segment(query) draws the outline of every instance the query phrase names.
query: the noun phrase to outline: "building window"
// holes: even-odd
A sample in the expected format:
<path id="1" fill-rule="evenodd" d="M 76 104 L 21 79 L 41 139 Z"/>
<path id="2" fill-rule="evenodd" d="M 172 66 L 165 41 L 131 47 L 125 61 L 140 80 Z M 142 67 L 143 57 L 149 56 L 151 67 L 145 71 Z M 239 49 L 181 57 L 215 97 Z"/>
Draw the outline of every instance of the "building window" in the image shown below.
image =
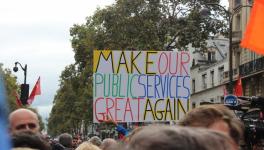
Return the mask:
<path id="1" fill-rule="evenodd" d="M 218 78 L 219 84 L 221 84 L 223 80 L 224 76 L 224 66 L 220 67 L 218 69 Z"/>
<path id="2" fill-rule="evenodd" d="M 237 52 L 235 58 L 235 64 L 236 68 L 239 68 L 240 64 L 240 52 Z"/>
<path id="3" fill-rule="evenodd" d="M 238 7 L 240 4 L 241 6 L 241 0 L 235 0 L 235 5 L 233 6 Z"/>
<path id="4" fill-rule="evenodd" d="M 235 30 L 238 31 L 242 30 L 241 29 L 241 17 L 239 13 L 237 16 L 236 14 L 236 26 Z"/>
<path id="5" fill-rule="evenodd" d="M 192 93 L 195 93 L 195 79 L 192 79 Z"/>
<path id="6" fill-rule="evenodd" d="M 196 103 L 192 103 L 192 108 L 195 108 L 196 107 Z"/>
<path id="7" fill-rule="evenodd" d="M 210 74 L 211 72 L 211 86 L 214 87 L 214 70 L 211 70 Z"/>
<path id="8" fill-rule="evenodd" d="M 196 66 L 195 65 L 195 59 L 193 59 L 192 62 L 192 67 Z"/>
<path id="9" fill-rule="evenodd" d="M 206 84 L 207 80 L 207 74 L 203 74 L 202 77 L 202 88 L 205 89 L 207 88 L 207 82 Z"/>
<path id="10" fill-rule="evenodd" d="M 256 58 L 257 57 L 255 52 L 250 52 L 251 60 L 255 60 Z"/>
<path id="11" fill-rule="evenodd" d="M 211 51 L 213 52 L 208 52 L 208 61 L 211 62 L 215 62 L 216 60 L 215 51 Z"/>
<path id="12" fill-rule="evenodd" d="M 262 72 L 262 75 L 260 83 L 262 85 L 264 85 L 264 74 Z M 264 95 L 264 86 L 261 86 L 261 95 Z"/>
<path id="13" fill-rule="evenodd" d="M 224 101 L 224 96 L 221 96 L 221 102 L 223 105 Z"/>
<path id="14" fill-rule="evenodd" d="M 212 52 L 212 56 L 211 54 L 212 58 L 211 57 L 212 61 L 216 61 L 216 57 L 215 52 Z"/>
<path id="15" fill-rule="evenodd" d="M 256 85 L 255 80 L 252 76 L 250 79 L 249 95 L 250 96 L 255 96 L 256 94 Z M 254 87 L 254 88 L 253 89 L 253 87 Z"/>

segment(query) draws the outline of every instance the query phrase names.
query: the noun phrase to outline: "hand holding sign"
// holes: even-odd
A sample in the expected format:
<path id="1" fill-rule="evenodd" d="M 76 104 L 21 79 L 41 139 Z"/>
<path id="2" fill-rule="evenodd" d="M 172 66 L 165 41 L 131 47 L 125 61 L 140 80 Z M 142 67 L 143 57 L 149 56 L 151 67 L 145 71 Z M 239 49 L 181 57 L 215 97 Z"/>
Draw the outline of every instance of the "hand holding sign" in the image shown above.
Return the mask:
<path id="1" fill-rule="evenodd" d="M 107 115 L 105 120 L 99 120 L 99 122 L 104 123 L 110 124 L 114 124 L 116 127 L 118 125 L 117 122 L 116 122 L 108 115 Z"/>

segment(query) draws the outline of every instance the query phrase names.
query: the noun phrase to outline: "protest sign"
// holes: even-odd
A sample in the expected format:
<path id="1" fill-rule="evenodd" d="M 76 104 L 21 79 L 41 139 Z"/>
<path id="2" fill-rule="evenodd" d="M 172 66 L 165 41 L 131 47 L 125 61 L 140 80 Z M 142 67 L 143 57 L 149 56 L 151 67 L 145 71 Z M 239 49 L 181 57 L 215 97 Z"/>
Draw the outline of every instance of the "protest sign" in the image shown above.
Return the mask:
<path id="1" fill-rule="evenodd" d="M 189 52 L 184 51 L 180 52 L 170 51 L 122 51 L 100 50 L 94 50 L 93 77 L 93 118 L 94 122 L 100 122 L 101 120 L 105 120 L 109 117 L 117 122 L 142 122 L 165 121 L 178 120 L 189 110 L 190 88 L 190 71 L 189 67 L 190 57 Z"/>

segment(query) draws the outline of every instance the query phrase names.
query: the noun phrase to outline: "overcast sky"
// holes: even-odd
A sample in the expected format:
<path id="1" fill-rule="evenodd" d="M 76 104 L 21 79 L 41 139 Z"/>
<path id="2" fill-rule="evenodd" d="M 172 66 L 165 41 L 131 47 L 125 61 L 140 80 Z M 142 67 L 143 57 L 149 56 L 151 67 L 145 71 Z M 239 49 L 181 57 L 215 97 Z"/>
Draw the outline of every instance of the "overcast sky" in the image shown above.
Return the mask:
<path id="1" fill-rule="evenodd" d="M 51 109 L 54 96 L 58 87 L 58 82 L 60 74 L 65 67 L 66 66 L 74 62 L 74 54 L 71 47 L 69 31 L 70 27 L 77 23 L 79 24 L 84 23 L 87 16 L 91 16 L 97 7 L 103 7 L 114 3 L 114 0 L 0 0 L 0 62 L 4 63 L 4 68 L 13 68 L 15 62 L 18 61 L 23 65 L 28 64 L 27 81 L 30 85 L 30 92 L 33 87 L 39 75 L 41 78 L 41 95 L 36 97 L 33 106 L 38 108 L 41 115 L 45 118 L 47 117 Z M 18 76 L 18 81 L 20 85 L 24 80 L 23 71 L 19 68 L 20 70 L 14 74 Z"/>
<path id="2" fill-rule="evenodd" d="M 47 118 L 52 106 L 52 102 L 57 89 L 58 89 L 59 77 L 63 69 L 68 65 L 74 62 L 74 55 L 71 47 L 69 31 L 73 24 L 78 24 L 85 23 L 85 19 L 87 16 L 91 16 L 98 6 L 101 8 L 107 5 L 113 4 L 116 0 L 0 0 L 0 63 L 4 63 L 4 68 L 13 68 L 16 61 L 20 62 L 23 65 L 28 64 L 27 81 L 30 85 L 30 92 L 33 87 L 39 75 L 41 78 L 41 95 L 36 97 L 32 107 L 36 107 L 44 119 Z M 23 83 L 24 75 L 23 77 L 23 72 L 19 66 L 19 71 L 15 74 L 18 78 L 19 84 Z M 222 4 L 227 5 L 227 0 L 223 0 Z"/>

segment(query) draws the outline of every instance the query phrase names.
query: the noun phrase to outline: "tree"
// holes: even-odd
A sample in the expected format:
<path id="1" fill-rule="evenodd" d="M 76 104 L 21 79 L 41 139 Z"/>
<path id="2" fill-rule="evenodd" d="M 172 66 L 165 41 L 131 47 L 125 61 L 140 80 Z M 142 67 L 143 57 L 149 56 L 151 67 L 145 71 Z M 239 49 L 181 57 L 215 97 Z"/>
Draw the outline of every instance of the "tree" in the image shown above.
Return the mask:
<path id="1" fill-rule="evenodd" d="M 92 66 L 92 53 L 94 49 L 109 49 L 146 50 L 150 49 L 159 50 L 170 50 L 174 48 L 181 50 L 186 50 L 186 46 L 191 43 L 193 47 L 202 51 L 206 51 L 206 41 L 208 37 L 219 33 L 226 34 L 227 30 L 225 19 L 220 18 L 226 14 L 217 6 L 215 5 L 206 6 L 206 3 L 219 3 L 219 0 L 139 0 L 117 0 L 115 4 L 102 9 L 98 9 L 93 16 L 87 17 L 87 24 L 75 25 L 69 30 L 72 37 L 72 45 L 75 55 L 76 64 L 79 67 L 80 71 L 90 65 Z M 207 17 L 200 14 L 201 10 L 206 7 L 213 8 L 214 11 Z"/>
<path id="2" fill-rule="evenodd" d="M 81 133 L 81 126 L 87 126 L 89 122 L 91 122 L 92 115 L 91 111 L 92 109 L 91 96 L 89 97 L 88 91 L 92 91 L 90 84 L 88 87 L 86 80 L 82 77 L 86 77 L 83 74 L 79 73 L 75 66 L 76 65 L 68 65 L 62 73 L 60 79 L 60 88 L 57 93 L 54 99 L 54 105 L 51 112 L 50 117 L 48 121 L 48 133 L 55 136 L 61 133 L 66 132 L 76 135 Z"/>
<path id="3" fill-rule="evenodd" d="M 62 132 L 78 133 L 81 125 L 87 126 L 92 120 L 92 98 L 93 50 L 97 49 L 126 50 L 147 50 L 151 49 L 158 50 L 168 50 L 175 49 L 184 50 L 188 44 L 192 44 L 192 46 L 202 51 L 206 51 L 205 41 L 211 36 L 220 33 L 226 32 L 226 24 L 220 16 L 223 15 L 217 6 L 209 6 L 214 8 L 214 12 L 208 17 L 203 17 L 200 13 L 207 3 L 219 3 L 219 0 L 129 0 L 116 0 L 116 3 L 103 9 L 97 9 L 93 16 L 88 16 L 85 24 L 76 24 L 70 29 L 71 41 L 74 53 L 75 63 L 67 66 L 60 76 L 60 87 L 54 99 L 54 105 L 51 112 L 48 125 L 48 130 L 53 136 Z"/>
<path id="4" fill-rule="evenodd" d="M 19 88 L 17 87 L 19 87 L 17 83 L 16 78 L 14 75 L 12 75 L 10 70 L 9 69 L 5 69 L 3 68 L 3 64 L 0 64 L 0 71 L 2 74 L 4 79 L 6 92 L 6 96 L 7 100 L 10 110 L 11 111 L 12 111 L 18 108 L 17 104 L 16 103 L 15 93 Z"/>
<path id="5" fill-rule="evenodd" d="M 16 101 L 15 92 L 18 91 L 19 91 L 19 85 L 18 85 L 16 76 L 12 75 L 12 73 L 10 69 L 5 69 L 3 68 L 3 64 L 0 63 L 0 73 L 3 75 L 5 84 L 6 94 L 7 102 L 9 106 L 9 112 L 11 112 L 21 107 L 17 105 Z M 43 130 L 44 128 L 44 124 L 41 117 L 38 112 L 37 109 L 29 107 L 30 106 L 23 106 L 23 108 L 26 108 L 31 110 L 36 113 L 40 122 L 40 129 Z"/>

